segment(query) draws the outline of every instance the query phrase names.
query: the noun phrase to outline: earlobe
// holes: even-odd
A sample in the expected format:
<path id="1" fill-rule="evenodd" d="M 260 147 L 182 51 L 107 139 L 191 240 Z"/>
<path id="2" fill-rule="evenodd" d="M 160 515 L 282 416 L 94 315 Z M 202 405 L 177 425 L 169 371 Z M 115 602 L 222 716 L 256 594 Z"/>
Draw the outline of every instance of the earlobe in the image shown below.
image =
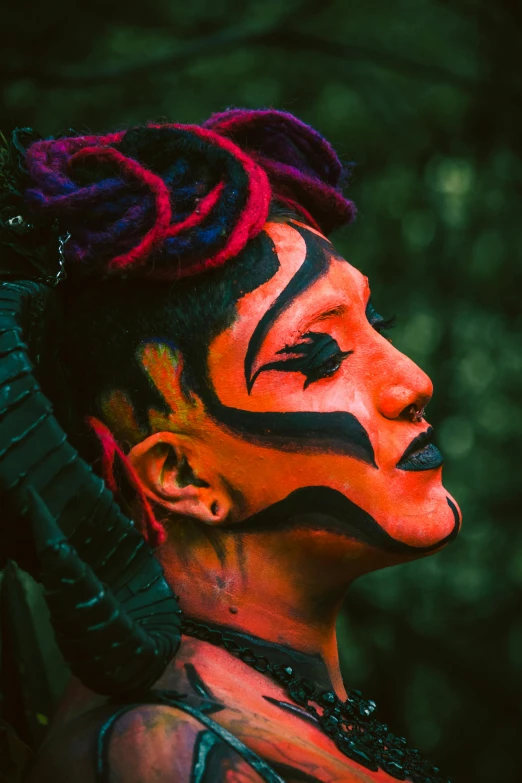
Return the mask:
<path id="1" fill-rule="evenodd" d="M 231 502 L 222 483 L 211 467 L 207 468 L 198 461 L 197 455 L 191 451 L 189 440 L 171 432 L 159 432 L 149 437 L 134 446 L 129 453 L 128 457 L 136 471 L 145 492 L 149 499 L 180 516 L 185 516 L 210 525 L 219 525 L 225 521 L 230 511 Z"/>

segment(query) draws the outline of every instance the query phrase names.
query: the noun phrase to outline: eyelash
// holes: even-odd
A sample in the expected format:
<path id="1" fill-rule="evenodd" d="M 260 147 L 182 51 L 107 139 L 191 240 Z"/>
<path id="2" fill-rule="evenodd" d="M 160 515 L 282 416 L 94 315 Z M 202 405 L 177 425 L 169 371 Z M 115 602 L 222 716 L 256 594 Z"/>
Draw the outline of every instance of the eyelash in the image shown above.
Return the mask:
<path id="1" fill-rule="evenodd" d="M 397 326 L 397 319 L 395 315 L 387 319 L 385 319 L 377 313 L 372 304 L 369 302 L 366 309 L 366 316 L 371 326 L 386 339 L 390 342 L 392 342 L 390 338 L 386 336 L 385 332 Z"/>
<path id="2" fill-rule="evenodd" d="M 329 335 L 318 333 L 317 337 L 322 338 L 323 346 L 316 354 L 311 356 L 308 365 L 301 370 L 306 376 L 304 387 L 306 389 L 312 382 L 333 376 L 339 369 L 345 358 L 350 355 L 354 351 L 342 351 L 339 347 L 337 341 Z M 328 353 L 329 347 L 332 352 L 327 355 L 323 361 L 315 364 L 313 360 L 318 358 L 322 353 Z M 315 333 L 310 333 L 304 336 L 311 338 L 316 337 Z"/>
<path id="3" fill-rule="evenodd" d="M 260 368 L 252 378 L 251 385 L 253 385 L 257 377 L 261 372 L 269 370 L 276 370 L 284 372 L 299 372 L 305 376 L 304 389 L 312 383 L 323 378 L 330 377 L 338 370 L 342 362 L 353 351 L 341 351 L 335 339 L 330 334 L 309 332 L 302 336 L 302 342 L 292 346 L 287 346 L 276 353 L 280 356 L 285 355 L 285 357 L 267 364 Z"/>

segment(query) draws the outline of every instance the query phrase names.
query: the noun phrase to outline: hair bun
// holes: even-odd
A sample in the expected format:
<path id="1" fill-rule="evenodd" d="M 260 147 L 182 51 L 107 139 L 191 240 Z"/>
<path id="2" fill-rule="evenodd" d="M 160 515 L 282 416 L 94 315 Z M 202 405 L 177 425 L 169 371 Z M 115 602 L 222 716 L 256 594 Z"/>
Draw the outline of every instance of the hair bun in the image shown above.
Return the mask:
<path id="1" fill-rule="evenodd" d="M 267 173 L 274 197 L 280 202 L 302 213 L 312 225 L 326 235 L 349 222 L 355 217 L 356 209 L 354 203 L 344 196 L 342 189 L 351 167 L 343 165 L 333 147 L 318 132 L 289 113 L 273 110 L 248 110 L 236 109 L 213 115 L 205 126 L 239 144 Z"/>
<path id="2" fill-rule="evenodd" d="M 260 232 L 267 219 L 272 198 L 300 212 L 313 225 L 326 233 L 353 218 L 354 205 L 343 196 L 339 186 L 343 168 L 332 147 L 319 134 L 291 115 L 282 112 L 235 110 L 213 116 L 204 126 L 171 124 L 149 125 L 102 136 L 73 136 L 33 142 L 25 154 L 29 184 L 24 197 L 33 214 L 55 220 L 71 237 L 63 250 L 68 269 L 90 274 L 147 276 L 152 279 L 175 280 L 220 265 L 243 250 L 248 241 Z"/>

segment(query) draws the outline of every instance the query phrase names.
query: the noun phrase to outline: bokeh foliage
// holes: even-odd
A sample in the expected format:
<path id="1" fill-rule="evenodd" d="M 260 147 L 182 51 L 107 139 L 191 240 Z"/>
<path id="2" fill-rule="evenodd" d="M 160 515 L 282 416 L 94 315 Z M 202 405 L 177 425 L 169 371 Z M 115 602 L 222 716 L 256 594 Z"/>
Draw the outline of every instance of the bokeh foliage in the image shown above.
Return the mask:
<path id="1" fill-rule="evenodd" d="M 2 10 L 3 43 L 0 52 L 0 128 L 30 125 L 47 134 L 73 127 L 100 131 L 162 117 L 195 123 L 228 106 L 272 106 L 292 111 L 325 133 L 346 160 L 357 163 L 350 191 L 360 210 L 358 222 L 337 239 L 346 258 L 370 276 L 376 304 L 385 315 L 396 311 L 400 321 L 393 340 L 433 377 L 436 392 L 428 413 L 446 457 L 445 482 L 462 506 L 466 524 L 459 540 L 438 556 L 366 577 L 352 588 L 340 626 L 341 656 L 346 683 L 377 699 L 386 718 L 460 783 L 515 783 L 522 778 L 521 728 L 522 664 L 522 531 L 520 523 L 520 443 L 522 439 L 521 263 L 520 255 L 522 90 L 519 53 L 522 7 L 516 0 L 411 0 L 351 2 L 344 0 L 264 2 L 151 0 L 107 3 L 94 0 L 73 10 L 64 0 L 39 4 L 11 3 Z"/>

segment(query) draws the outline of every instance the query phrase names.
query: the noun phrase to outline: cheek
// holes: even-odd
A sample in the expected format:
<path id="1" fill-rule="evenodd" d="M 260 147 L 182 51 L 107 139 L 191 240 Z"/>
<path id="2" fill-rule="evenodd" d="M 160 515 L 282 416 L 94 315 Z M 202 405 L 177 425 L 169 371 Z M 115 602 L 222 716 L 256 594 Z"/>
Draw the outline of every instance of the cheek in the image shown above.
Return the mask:
<path id="1" fill-rule="evenodd" d="M 234 492 L 241 496 L 244 501 L 239 518 L 237 508 L 232 509 L 232 517 L 234 521 L 245 518 L 283 499 L 294 490 L 316 484 L 321 464 L 324 463 L 324 455 L 303 456 L 300 452 L 290 453 L 256 445 L 228 433 L 225 429 L 209 419 L 204 425 L 201 435 L 201 448 L 208 451 L 209 459 L 212 459 L 217 471 Z"/>
<path id="2" fill-rule="evenodd" d="M 240 521 L 287 497 L 291 492 L 305 487 L 322 486 L 337 490 L 372 516 L 379 525 L 393 538 L 415 547 L 430 546 L 444 538 L 452 532 L 455 520 L 447 501 L 448 494 L 441 483 L 441 470 L 421 472 L 392 471 L 386 472 L 371 467 L 360 461 L 332 454 L 310 455 L 282 452 L 253 445 L 221 432 L 218 438 L 212 440 L 216 445 L 214 451 L 219 471 L 236 491 L 240 492 L 245 501 L 241 515 L 232 521 Z"/>
<path id="3" fill-rule="evenodd" d="M 368 434 L 373 446 L 377 441 L 379 432 L 378 427 L 378 420 L 372 400 L 369 384 L 357 366 L 352 368 L 349 357 L 344 363 L 335 378 L 316 383 L 314 391 L 317 409 L 324 412 L 329 411 L 345 411 L 356 417 Z"/>

